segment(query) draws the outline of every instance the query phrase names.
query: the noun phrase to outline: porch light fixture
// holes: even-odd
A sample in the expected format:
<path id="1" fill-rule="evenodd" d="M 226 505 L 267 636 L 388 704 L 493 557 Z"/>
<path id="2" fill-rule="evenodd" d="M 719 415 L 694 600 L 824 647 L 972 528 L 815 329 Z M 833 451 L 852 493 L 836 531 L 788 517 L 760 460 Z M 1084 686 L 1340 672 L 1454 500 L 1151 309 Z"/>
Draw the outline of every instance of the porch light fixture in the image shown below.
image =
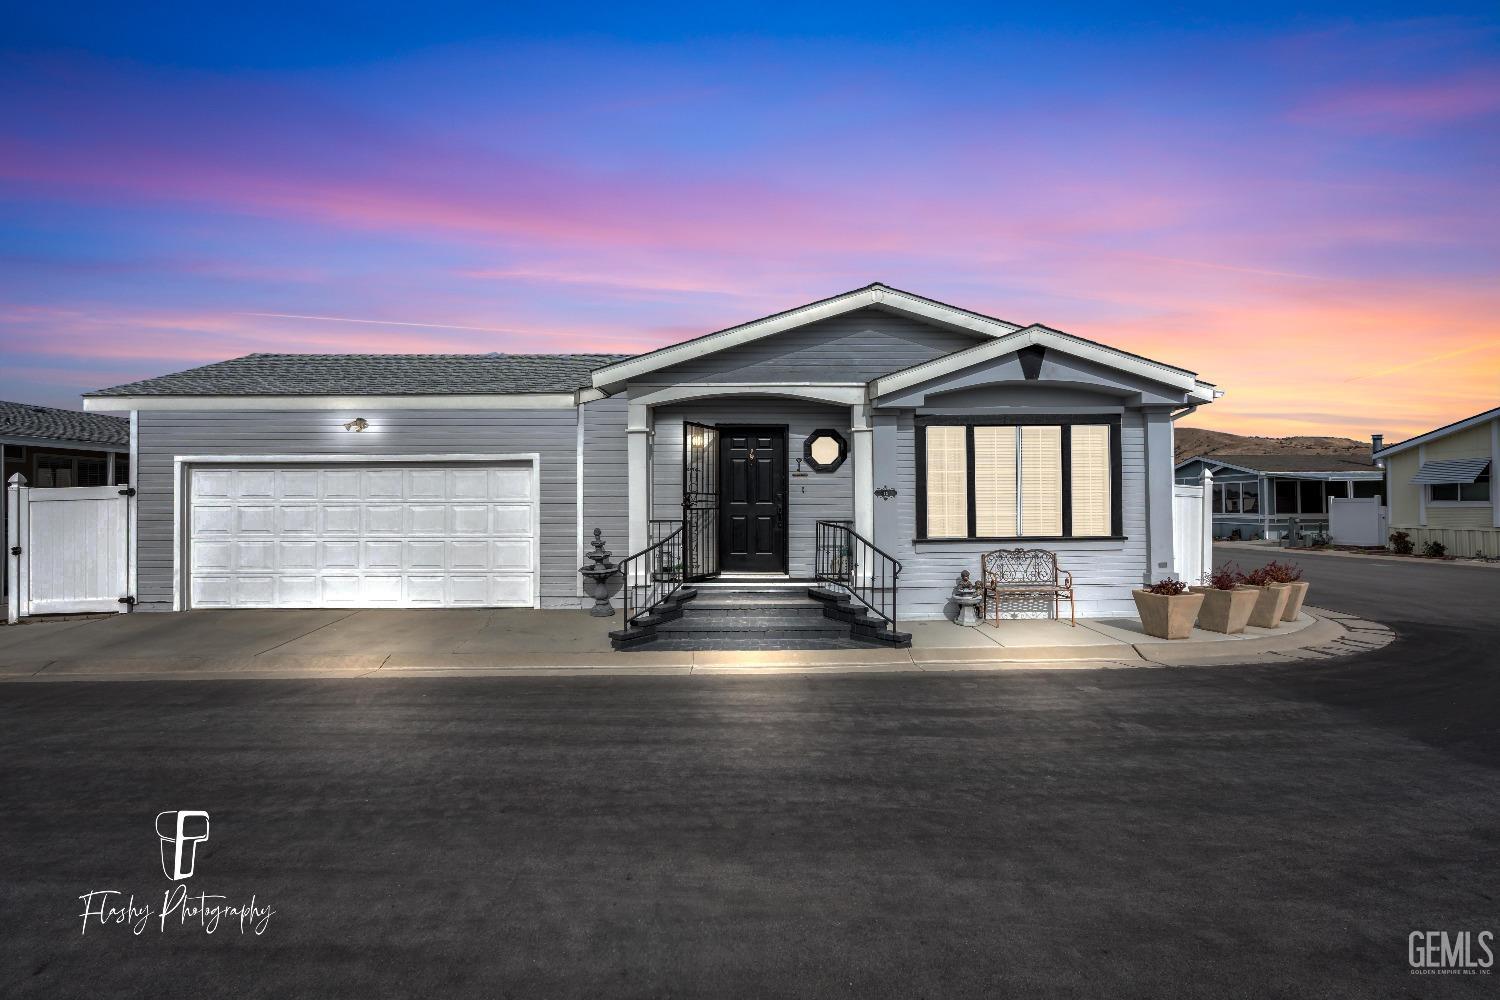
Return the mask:
<path id="1" fill-rule="evenodd" d="M 369 425 L 368 421 L 362 417 L 357 417 L 352 420 L 343 424 L 344 430 L 358 432 L 365 430 Z"/>
<path id="2" fill-rule="evenodd" d="M 846 439 L 837 431 L 832 429 L 817 429 L 806 439 L 804 447 L 804 460 L 813 471 L 820 473 L 831 473 L 837 470 L 847 458 L 848 446 Z"/>

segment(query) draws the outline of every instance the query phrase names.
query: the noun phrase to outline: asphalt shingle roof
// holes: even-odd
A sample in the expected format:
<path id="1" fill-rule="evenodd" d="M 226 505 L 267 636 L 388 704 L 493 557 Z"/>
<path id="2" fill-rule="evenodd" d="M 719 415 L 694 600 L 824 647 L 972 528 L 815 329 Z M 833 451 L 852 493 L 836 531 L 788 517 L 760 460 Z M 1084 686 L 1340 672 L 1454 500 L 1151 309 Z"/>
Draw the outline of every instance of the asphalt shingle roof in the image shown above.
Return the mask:
<path id="1" fill-rule="evenodd" d="M 124 446 L 129 444 L 129 421 L 121 417 L 34 405 L 20 402 L 0 401 L 0 436 Z"/>
<path id="2" fill-rule="evenodd" d="M 1375 472 L 1380 470 L 1371 460 L 1361 460 L 1340 456 L 1293 454 L 1271 455 L 1233 455 L 1215 454 L 1201 457 L 1208 462 L 1219 462 L 1263 472 Z"/>
<path id="3" fill-rule="evenodd" d="M 590 385 L 590 372 L 631 355 L 605 354 L 272 354 L 258 353 L 154 378 L 90 392 L 86 396 L 354 395 L 497 394 L 570 391 Z"/>

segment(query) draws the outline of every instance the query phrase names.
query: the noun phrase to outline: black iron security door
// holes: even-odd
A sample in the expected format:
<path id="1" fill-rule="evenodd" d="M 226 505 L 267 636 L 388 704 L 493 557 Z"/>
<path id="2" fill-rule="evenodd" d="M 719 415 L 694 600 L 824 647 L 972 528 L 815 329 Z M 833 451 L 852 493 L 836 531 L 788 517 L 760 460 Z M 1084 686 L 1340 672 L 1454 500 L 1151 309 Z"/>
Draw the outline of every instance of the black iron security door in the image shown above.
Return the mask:
<path id="1" fill-rule="evenodd" d="M 683 425 L 683 548 L 686 580 L 700 580 L 719 573 L 719 431 L 714 426 L 685 421 Z"/>

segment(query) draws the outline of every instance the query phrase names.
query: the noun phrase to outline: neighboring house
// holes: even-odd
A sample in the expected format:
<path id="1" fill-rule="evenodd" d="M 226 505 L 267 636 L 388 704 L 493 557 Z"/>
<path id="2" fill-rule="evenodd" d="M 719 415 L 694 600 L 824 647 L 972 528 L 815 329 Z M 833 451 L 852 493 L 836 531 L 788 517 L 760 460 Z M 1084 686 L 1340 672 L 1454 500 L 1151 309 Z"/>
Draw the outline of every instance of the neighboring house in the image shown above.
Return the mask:
<path id="1" fill-rule="evenodd" d="M 0 480 L 8 484 L 13 474 L 22 474 L 31 487 L 55 487 L 109 485 L 129 482 L 129 422 L 121 417 L 0 400 Z M 9 504 L 0 518 L 0 533 L 7 530 Z M 0 574 L 0 591 L 5 590 L 8 574 Z"/>
<path id="2" fill-rule="evenodd" d="M 0 446 L 3 450 L 3 479 L 7 482 L 16 472 L 25 475 L 28 485 L 35 487 L 57 487 L 110 485 L 129 482 L 130 421 L 120 417 L 0 400 Z"/>
<path id="3" fill-rule="evenodd" d="M 900 561 L 901 617 L 939 618 L 960 570 L 977 571 L 982 551 L 1030 545 L 1055 550 L 1077 583 L 1080 614 L 1134 614 L 1130 588 L 1173 573 L 1173 419 L 1221 394 L 1194 373 L 1038 325 L 1020 326 L 877 284 L 641 355 L 254 355 L 89 394 L 87 407 L 134 412 L 138 608 L 489 605 L 580 607 L 585 535 L 599 527 L 616 559 L 647 547 L 657 519 L 690 520 L 708 541 L 690 575 L 759 573 L 812 578 L 816 522 L 839 519 Z"/>
<path id="4" fill-rule="evenodd" d="M 1383 464 L 1386 472 L 1390 531 L 1407 531 L 1419 551 L 1432 541 L 1443 544 L 1451 556 L 1500 555 L 1500 504 L 1496 504 L 1492 484 L 1495 471 L 1500 465 L 1500 406 L 1387 447 L 1380 435 L 1373 436 L 1374 458 Z"/>
<path id="5" fill-rule="evenodd" d="M 1236 530 L 1242 539 L 1279 539 L 1293 517 L 1305 530 L 1328 523 L 1328 500 L 1335 498 L 1382 498 L 1384 473 L 1374 462 L 1331 456 L 1287 454 L 1283 455 L 1226 455 L 1196 456 L 1180 462 L 1175 469 L 1178 484 L 1199 484 L 1205 466 L 1212 474 L 1212 505 L 1215 538 L 1229 538 Z"/>

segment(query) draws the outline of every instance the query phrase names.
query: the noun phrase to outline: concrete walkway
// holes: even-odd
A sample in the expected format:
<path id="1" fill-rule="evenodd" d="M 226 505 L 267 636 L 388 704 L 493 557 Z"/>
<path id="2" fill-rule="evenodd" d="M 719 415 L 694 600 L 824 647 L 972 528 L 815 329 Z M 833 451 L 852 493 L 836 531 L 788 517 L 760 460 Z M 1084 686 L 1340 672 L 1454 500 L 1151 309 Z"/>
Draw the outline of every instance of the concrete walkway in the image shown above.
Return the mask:
<path id="1" fill-rule="evenodd" d="M 611 651 L 606 634 L 619 619 L 595 619 L 575 611 L 538 611 L 525 609 L 240 611 L 118 615 L 31 623 L 0 629 L 0 681 L 33 681 L 290 677 L 582 674 L 705 674 L 787 672 L 892 672 L 1059 668 L 1081 669 L 1273 662 L 1344 655 L 1379 648 L 1395 638 L 1387 627 L 1352 616 L 1308 608 L 1299 620 L 1275 630 L 1249 629 L 1244 635 L 1228 636 L 1196 630 L 1189 640 L 1169 642 L 1146 636 L 1135 619 L 1081 620 L 1076 628 L 1056 621 L 1013 621 L 967 629 L 945 622 L 903 623 L 914 635 L 913 648 L 815 651 Z"/>

